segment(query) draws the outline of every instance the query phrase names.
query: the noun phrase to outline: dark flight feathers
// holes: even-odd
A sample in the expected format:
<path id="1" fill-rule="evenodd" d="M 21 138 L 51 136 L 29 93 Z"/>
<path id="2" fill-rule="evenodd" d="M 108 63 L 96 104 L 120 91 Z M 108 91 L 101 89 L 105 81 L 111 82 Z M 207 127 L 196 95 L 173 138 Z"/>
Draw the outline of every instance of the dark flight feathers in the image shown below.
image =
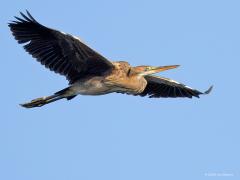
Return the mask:
<path id="1" fill-rule="evenodd" d="M 48 28 L 38 23 L 31 15 L 27 10 L 27 15 L 20 12 L 23 18 L 15 17 L 17 21 L 12 21 L 9 26 L 16 40 L 21 44 L 25 44 L 24 49 L 35 58 L 42 64 L 49 69 L 55 72 L 65 76 L 69 80 L 70 84 L 74 82 L 78 79 L 83 77 L 87 75 L 101 75 L 107 71 L 111 70 L 113 67 L 112 63 L 86 45 L 77 38 L 68 34 L 66 34 L 56 30 Z"/>
<path id="2" fill-rule="evenodd" d="M 145 78 L 147 81 L 147 85 L 144 91 L 137 95 L 144 96 L 149 96 L 150 98 L 169 97 L 175 98 L 178 97 L 185 97 L 192 98 L 193 96 L 199 98 L 199 95 L 204 94 L 208 94 L 212 90 L 212 86 L 205 92 L 203 93 L 197 90 L 196 90 L 177 82 L 170 79 L 161 77 L 153 76 L 149 75 L 151 76 L 145 76 Z"/>

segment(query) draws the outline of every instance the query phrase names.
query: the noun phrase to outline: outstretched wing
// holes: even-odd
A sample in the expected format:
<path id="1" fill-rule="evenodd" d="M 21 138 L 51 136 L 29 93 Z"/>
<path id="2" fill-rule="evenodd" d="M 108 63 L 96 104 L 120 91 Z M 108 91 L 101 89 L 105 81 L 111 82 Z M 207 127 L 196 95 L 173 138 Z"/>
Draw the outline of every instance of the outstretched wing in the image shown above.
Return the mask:
<path id="1" fill-rule="evenodd" d="M 153 76 L 145 76 L 146 82 L 147 80 L 147 85 L 143 92 L 137 95 L 144 96 L 148 95 L 151 98 L 170 97 L 174 98 L 179 97 L 185 97 L 192 98 L 193 96 L 199 98 L 199 95 L 204 94 L 208 94 L 212 90 L 212 86 L 205 92 L 203 93 L 197 90 L 191 88 L 185 85 L 170 79 L 161 77 Z"/>
<path id="2" fill-rule="evenodd" d="M 12 21 L 9 25 L 11 31 L 16 40 L 21 44 L 25 44 L 24 49 L 35 58 L 42 64 L 47 68 L 55 72 L 65 76 L 69 80 L 70 84 L 79 78 L 89 74 L 94 75 L 100 75 L 105 72 L 111 70 L 113 67 L 112 63 L 79 40 L 78 38 L 44 26 L 37 22 L 31 15 L 27 10 L 27 15 L 20 12 L 23 18 L 15 17 L 17 21 Z"/>

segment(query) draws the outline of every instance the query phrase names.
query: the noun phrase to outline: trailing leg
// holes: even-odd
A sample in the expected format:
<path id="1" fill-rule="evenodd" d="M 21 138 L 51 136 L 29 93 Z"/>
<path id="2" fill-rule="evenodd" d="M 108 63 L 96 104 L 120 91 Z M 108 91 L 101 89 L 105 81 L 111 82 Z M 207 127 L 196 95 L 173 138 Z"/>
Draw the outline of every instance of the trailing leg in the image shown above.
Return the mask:
<path id="1" fill-rule="evenodd" d="M 45 97 L 41 97 L 33 100 L 27 103 L 21 104 L 19 104 L 23 107 L 27 108 L 40 107 L 44 105 L 48 104 L 61 99 L 65 98 L 69 100 L 75 97 L 76 95 L 68 93 L 70 92 L 69 89 L 69 88 L 66 88 L 62 90 L 57 92 L 53 95 Z"/>

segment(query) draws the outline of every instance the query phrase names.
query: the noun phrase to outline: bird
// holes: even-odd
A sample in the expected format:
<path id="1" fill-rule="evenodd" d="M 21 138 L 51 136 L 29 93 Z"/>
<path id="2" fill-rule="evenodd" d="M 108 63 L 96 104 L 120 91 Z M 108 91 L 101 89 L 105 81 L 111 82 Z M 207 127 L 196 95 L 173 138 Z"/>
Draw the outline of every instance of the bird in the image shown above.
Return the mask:
<path id="1" fill-rule="evenodd" d="M 41 24 L 26 10 L 26 13 L 21 12 L 19 17 L 15 16 L 14 20 L 9 22 L 8 25 L 12 34 L 19 44 L 22 44 L 24 49 L 34 58 L 48 69 L 58 74 L 65 76 L 69 83 L 69 86 L 57 92 L 52 95 L 34 99 L 26 103 L 20 104 L 22 107 L 29 108 L 39 107 L 64 98 L 70 100 L 79 95 L 103 95 L 111 93 L 119 93 L 137 96 L 146 96 L 150 98 L 165 98 L 169 97 L 173 98 L 182 97 L 190 98 L 195 97 L 199 98 L 200 95 L 209 94 L 214 86 L 210 86 L 208 90 L 204 92 L 197 90 L 171 79 L 155 75 L 153 74 L 179 67 L 179 65 L 157 66 L 141 65 L 143 66 L 131 66 L 127 61 L 111 61 L 106 58 L 85 44 L 80 38 L 45 26 Z"/>

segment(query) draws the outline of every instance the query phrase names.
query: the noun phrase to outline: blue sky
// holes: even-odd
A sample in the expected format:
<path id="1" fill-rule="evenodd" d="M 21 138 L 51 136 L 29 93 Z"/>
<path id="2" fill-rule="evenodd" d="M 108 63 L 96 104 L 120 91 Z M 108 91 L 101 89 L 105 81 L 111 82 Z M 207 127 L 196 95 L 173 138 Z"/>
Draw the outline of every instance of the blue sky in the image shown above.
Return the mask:
<path id="1" fill-rule="evenodd" d="M 196 179 L 212 179 L 211 175 L 224 179 L 239 179 L 240 146 L 239 141 L 240 132 L 239 101 L 240 29 L 239 21 L 240 13 L 239 9 L 240 5 L 239 1 L 204 0 L 200 1 L 159 1 L 155 0 L 143 1 L 131 0 L 113 1 L 107 0 L 91 1 L 13 1 L 9 0 L 1 3 L 0 29 L 1 39 L 1 78 L 0 159 L 0 179 L 9 180 L 71 180 L 76 179 L 97 180 L 123 180 Z M 162 65 L 181 64 L 180 68 L 159 74 L 179 81 L 203 91 L 213 84 L 214 88 L 212 93 L 199 99 L 152 99 L 116 94 L 95 97 L 87 96 L 80 96 L 70 101 L 62 100 L 40 108 L 32 109 L 23 109 L 18 104 L 38 97 L 51 94 L 67 86 L 65 78 L 47 70 L 26 53 L 20 45 L 13 39 L 6 23 L 25 9 L 29 10 L 38 21 L 47 26 L 79 36 L 85 42 L 110 60 L 127 60 L 133 65 Z"/>

